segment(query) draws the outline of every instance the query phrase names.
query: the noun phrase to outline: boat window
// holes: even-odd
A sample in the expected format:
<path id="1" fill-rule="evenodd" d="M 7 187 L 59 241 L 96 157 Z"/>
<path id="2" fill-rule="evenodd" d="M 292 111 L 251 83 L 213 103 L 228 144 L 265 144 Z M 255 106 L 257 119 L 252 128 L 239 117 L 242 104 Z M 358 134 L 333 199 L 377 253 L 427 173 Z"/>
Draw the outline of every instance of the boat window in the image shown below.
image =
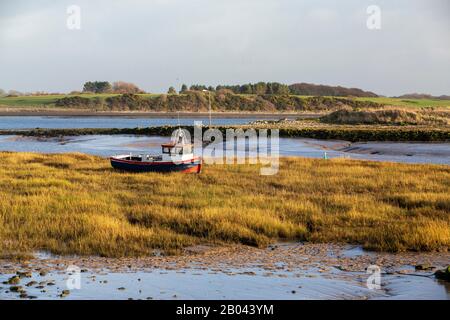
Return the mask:
<path id="1" fill-rule="evenodd" d="M 165 154 L 169 154 L 171 150 L 171 148 L 167 147 L 163 147 L 163 151 L 161 151 Z"/>
<path id="2" fill-rule="evenodd" d="M 183 148 L 181 147 L 175 147 L 173 153 L 176 154 L 183 154 Z"/>

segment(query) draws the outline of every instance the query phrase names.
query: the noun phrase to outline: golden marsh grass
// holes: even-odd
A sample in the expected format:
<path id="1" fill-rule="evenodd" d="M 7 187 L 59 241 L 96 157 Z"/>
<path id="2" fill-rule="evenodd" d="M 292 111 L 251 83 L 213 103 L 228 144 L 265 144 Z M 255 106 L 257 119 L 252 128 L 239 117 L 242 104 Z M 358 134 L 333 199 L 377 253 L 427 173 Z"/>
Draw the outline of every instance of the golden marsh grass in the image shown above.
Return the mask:
<path id="1" fill-rule="evenodd" d="M 113 171 L 107 159 L 81 154 L 41 154 L 0 152 L 0 231 L 1 255 L 7 256 L 44 249 L 59 254 L 99 255 L 112 257 L 149 255 L 156 249 L 175 254 L 186 246 L 202 243 L 224 244 L 233 243 L 262 246 L 277 240 L 301 240 L 315 242 L 335 242 L 360 244 L 369 249 L 392 251 L 415 250 L 419 251 L 448 250 L 450 243 L 450 166 L 416 165 L 335 159 L 331 160 L 292 158 L 282 158 L 279 173 L 274 176 L 259 176 L 259 167 L 252 165 L 209 165 L 201 175 L 147 173 L 136 174 Z"/>

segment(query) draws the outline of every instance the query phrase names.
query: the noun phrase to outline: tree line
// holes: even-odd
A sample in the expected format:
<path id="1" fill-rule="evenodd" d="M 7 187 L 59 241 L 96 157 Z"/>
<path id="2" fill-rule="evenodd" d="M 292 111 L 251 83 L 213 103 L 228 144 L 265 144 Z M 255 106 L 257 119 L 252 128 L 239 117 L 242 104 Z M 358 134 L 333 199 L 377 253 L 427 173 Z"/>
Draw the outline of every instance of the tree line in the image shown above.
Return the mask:
<path id="1" fill-rule="evenodd" d="M 141 89 L 136 85 L 132 83 L 121 81 L 113 82 L 112 84 L 107 81 L 89 81 L 84 84 L 83 89 L 83 93 L 115 93 L 124 94 L 128 93 L 133 94 L 145 93 L 145 91 Z"/>
<path id="2" fill-rule="evenodd" d="M 222 90 L 228 90 L 235 94 L 254 94 L 258 95 L 273 94 L 289 94 L 290 92 L 289 88 L 287 85 L 275 82 L 260 82 L 253 84 L 252 83 L 241 85 L 219 85 L 215 87 L 198 84 L 191 85 L 189 88 L 186 84 L 183 84 L 180 90 L 180 93 L 184 93 L 188 91 L 201 91 L 206 90 L 212 92 Z M 169 89 L 169 93 L 174 91 Z"/>
<path id="3" fill-rule="evenodd" d="M 167 92 L 170 95 L 186 93 L 190 91 L 195 91 L 226 92 L 239 95 L 291 95 L 314 96 L 330 96 L 353 97 L 378 97 L 375 93 L 355 88 L 347 88 L 339 86 L 334 86 L 318 85 L 306 83 L 299 83 L 288 85 L 276 82 L 259 82 L 240 85 L 217 85 L 216 87 L 199 84 L 195 84 L 188 86 L 184 83 L 178 91 L 172 85 Z M 130 94 L 141 94 L 146 92 L 133 83 L 121 81 L 111 83 L 107 81 L 89 81 L 84 83 L 82 91 L 73 91 L 69 94 L 74 95 L 84 93 L 102 94 L 103 93 Z M 50 94 L 43 92 L 37 92 L 33 94 L 25 94 L 11 89 L 8 93 L 0 89 L 0 96 L 42 95 Z"/>
<path id="4" fill-rule="evenodd" d="M 188 90 L 187 85 L 183 84 L 179 93 L 184 93 L 189 90 L 192 91 L 199 91 L 206 90 L 211 91 L 228 90 L 235 94 L 271 95 L 293 95 L 316 96 L 327 96 L 358 97 L 377 97 L 378 95 L 369 91 L 364 91 L 358 88 L 347 88 L 339 86 L 318 85 L 306 83 L 299 83 L 288 85 L 276 82 L 259 82 L 240 85 L 219 85 L 215 87 L 197 84 L 191 85 Z M 172 86 L 168 93 L 177 93 Z"/>

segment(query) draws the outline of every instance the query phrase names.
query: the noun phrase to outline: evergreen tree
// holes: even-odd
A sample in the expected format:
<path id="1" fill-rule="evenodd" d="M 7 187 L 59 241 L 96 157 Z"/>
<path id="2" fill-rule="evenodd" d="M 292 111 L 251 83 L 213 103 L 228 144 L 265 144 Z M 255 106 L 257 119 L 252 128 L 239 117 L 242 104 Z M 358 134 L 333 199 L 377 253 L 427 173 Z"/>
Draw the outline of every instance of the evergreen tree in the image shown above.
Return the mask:
<path id="1" fill-rule="evenodd" d="M 106 93 L 111 91 L 112 87 L 110 83 L 106 81 L 93 81 L 95 82 L 88 81 L 90 82 L 86 82 L 83 87 L 83 92 L 103 93 Z"/>
<path id="2" fill-rule="evenodd" d="M 172 86 L 171 86 L 168 91 L 168 94 L 177 94 L 177 93 L 176 89 Z"/>

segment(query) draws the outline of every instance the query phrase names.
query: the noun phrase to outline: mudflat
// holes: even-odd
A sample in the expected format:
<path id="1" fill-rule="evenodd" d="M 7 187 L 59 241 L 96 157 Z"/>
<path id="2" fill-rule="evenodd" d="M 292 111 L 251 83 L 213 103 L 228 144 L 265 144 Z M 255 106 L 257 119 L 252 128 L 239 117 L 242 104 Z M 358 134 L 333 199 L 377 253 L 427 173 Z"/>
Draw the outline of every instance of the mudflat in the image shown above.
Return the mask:
<path id="1" fill-rule="evenodd" d="M 28 109 L 6 108 L 0 108 L 0 116 L 75 116 L 98 117 L 121 117 L 126 116 L 133 117 L 154 118 L 169 117 L 192 118 L 209 116 L 209 112 L 173 112 L 131 111 L 94 111 L 79 109 Z M 215 112 L 211 114 L 215 118 L 243 118 L 256 116 L 259 118 L 273 118 L 274 116 L 282 118 L 317 118 L 322 115 L 319 113 L 285 113 L 279 112 L 275 113 L 257 112 Z"/>
<path id="2" fill-rule="evenodd" d="M 62 257 L 40 252 L 30 259 L 20 261 L 0 260 L 0 280 L 6 282 L 10 279 L 17 279 L 15 285 L 7 284 L 0 288 L 0 296 L 9 299 L 27 298 L 50 299 L 217 299 L 225 298 L 234 299 L 434 299 L 448 299 L 450 295 L 450 284 L 434 279 L 434 271 L 445 266 L 450 260 L 450 253 L 380 253 L 364 251 L 361 247 L 335 244 L 275 243 L 263 249 L 239 245 L 220 246 L 200 245 L 185 248 L 182 255 L 172 256 L 151 256 L 136 258 L 111 258 L 70 256 Z M 369 287 L 372 273 L 377 267 L 380 273 L 380 288 Z M 70 280 L 78 276 L 79 287 L 67 289 Z"/>

